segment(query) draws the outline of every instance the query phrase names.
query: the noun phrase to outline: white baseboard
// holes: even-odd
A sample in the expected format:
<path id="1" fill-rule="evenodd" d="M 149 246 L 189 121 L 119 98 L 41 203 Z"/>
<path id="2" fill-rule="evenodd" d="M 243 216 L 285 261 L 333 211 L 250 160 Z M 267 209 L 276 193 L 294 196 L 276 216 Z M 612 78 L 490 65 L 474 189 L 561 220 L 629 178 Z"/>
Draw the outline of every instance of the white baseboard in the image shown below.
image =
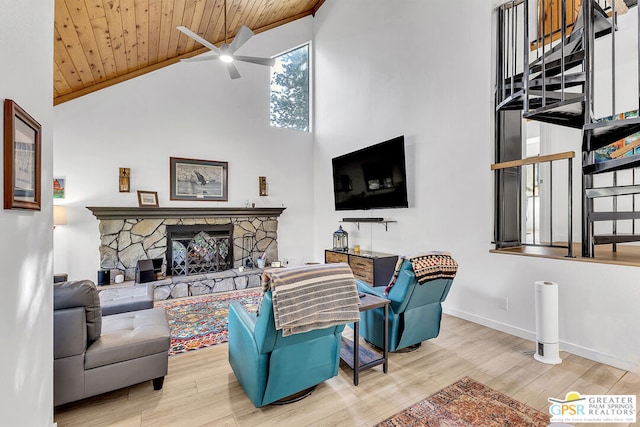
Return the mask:
<path id="1" fill-rule="evenodd" d="M 636 363 L 622 359 L 574 344 L 560 340 L 560 350 L 573 354 L 626 371 L 640 373 L 640 365 Z M 449 315 L 473 322 L 481 325 L 525 339 L 532 341 L 532 351 L 535 351 L 535 344 L 536 336 L 535 332 L 516 327 L 500 322 L 472 314 L 464 311 L 443 307 L 443 312 Z"/>

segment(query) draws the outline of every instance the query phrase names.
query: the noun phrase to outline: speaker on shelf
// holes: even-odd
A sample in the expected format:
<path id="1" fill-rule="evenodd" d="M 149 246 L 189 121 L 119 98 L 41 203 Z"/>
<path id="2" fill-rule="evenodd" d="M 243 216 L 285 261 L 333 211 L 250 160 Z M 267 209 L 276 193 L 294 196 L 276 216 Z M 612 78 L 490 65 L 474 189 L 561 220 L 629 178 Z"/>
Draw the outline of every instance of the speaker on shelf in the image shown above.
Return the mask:
<path id="1" fill-rule="evenodd" d="M 157 275 L 161 275 L 162 273 L 162 268 L 164 263 L 164 259 L 162 258 L 154 258 L 156 259 L 152 259 L 153 267 L 154 267 L 154 271 L 156 274 Z"/>
<path id="2" fill-rule="evenodd" d="M 154 271 L 154 267 L 153 260 L 149 259 L 139 260 L 138 259 L 136 267 L 136 283 L 144 283 L 153 281 L 155 276 Z"/>
<path id="3" fill-rule="evenodd" d="M 52 282 L 56 283 L 60 283 L 63 282 L 68 281 L 68 274 L 64 273 L 60 273 L 58 274 L 54 274 L 53 279 L 55 280 Z"/>
<path id="4" fill-rule="evenodd" d="M 102 286 L 111 284 L 110 283 L 110 270 L 99 270 L 98 273 L 98 285 Z"/>

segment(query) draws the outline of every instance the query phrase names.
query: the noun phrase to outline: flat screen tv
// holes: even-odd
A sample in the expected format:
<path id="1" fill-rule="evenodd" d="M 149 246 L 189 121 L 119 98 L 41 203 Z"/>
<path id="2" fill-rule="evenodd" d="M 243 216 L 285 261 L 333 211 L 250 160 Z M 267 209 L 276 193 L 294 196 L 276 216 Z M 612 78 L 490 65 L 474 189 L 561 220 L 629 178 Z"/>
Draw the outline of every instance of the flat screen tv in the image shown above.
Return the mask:
<path id="1" fill-rule="evenodd" d="M 404 136 L 399 136 L 390 140 L 373 145 L 332 159 L 335 209 L 340 210 L 361 210 L 385 208 L 408 208 L 406 177 Z"/>

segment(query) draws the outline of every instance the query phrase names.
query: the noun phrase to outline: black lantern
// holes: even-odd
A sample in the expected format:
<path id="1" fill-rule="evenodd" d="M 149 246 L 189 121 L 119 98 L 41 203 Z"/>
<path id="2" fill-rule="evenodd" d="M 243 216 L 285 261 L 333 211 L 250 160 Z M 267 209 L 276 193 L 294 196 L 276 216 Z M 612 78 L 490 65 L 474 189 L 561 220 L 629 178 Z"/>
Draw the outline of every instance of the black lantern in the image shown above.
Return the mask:
<path id="1" fill-rule="evenodd" d="M 344 251 L 348 251 L 348 233 L 342 229 L 342 226 L 339 226 L 339 229 L 333 233 L 333 250 Z"/>

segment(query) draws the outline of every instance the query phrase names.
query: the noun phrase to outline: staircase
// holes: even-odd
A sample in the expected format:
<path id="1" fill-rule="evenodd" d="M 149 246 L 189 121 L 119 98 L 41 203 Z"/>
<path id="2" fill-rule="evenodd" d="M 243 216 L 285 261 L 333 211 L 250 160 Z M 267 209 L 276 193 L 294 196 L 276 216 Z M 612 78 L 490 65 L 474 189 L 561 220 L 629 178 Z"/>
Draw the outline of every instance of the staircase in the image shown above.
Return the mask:
<path id="1" fill-rule="evenodd" d="M 636 233 L 635 220 L 640 219 L 640 205 L 636 211 L 635 195 L 640 195 L 640 184 L 636 184 L 635 168 L 640 167 L 640 141 L 629 144 L 618 142 L 621 147 L 610 155 L 602 156 L 602 149 L 640 131 L 640 117 L 619 118 L 616 114 L 615 96 L 617 11 L 636 4 L 637 0 L 622 1 L 574 0 L 515 0 L 504 4 L 498 8 L 496 111 L 497 116 L 501 111 L 522 110 L 522 118 L 582 130 L 582 256 L 593 257 L 595 245 L 612 244 L 615 252 L 617 243 L 640 242 L 640 230 Z M 595 40 L 601 38 L 610 42 L 610 84 L 612 88 L 611 117 L 605 120 L 594 118 L 594 82 Z M 537 26 L 535 40 L 529 40 L 531 23 Z M 618 210 L 618 199 L 626 196 L 624 210 Z M 610 183 L 605 186 L 595 186 L 593 181 Z M 622 179 L 618 176 L 621 171 L 627 171 Z M 501 126 L 496 126 L 496 132 L 502 132 Z M 640 8 L 636 8 L 639 18 L 640 23 Z M 608 226 L 610 231 L 602 232 Z"/>

